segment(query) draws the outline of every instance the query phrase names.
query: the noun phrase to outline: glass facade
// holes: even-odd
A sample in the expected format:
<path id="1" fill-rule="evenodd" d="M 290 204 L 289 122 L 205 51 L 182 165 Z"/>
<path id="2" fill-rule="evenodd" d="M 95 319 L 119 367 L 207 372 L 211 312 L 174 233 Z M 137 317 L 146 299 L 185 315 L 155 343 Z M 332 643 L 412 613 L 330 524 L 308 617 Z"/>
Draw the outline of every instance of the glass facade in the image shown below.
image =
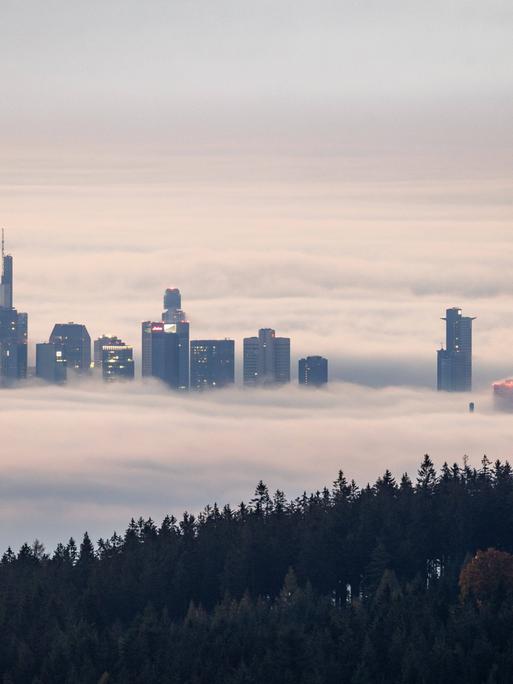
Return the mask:
<path id="1" fill-rule="evenodd" d="M 274 330 L 269 328 L 261 328 L 257 337 L 244 338 L 243 349 L 243 377 L 245 385 L 261 385 L 290 382 L 290 338 L 276 337 Z"/>
<path id="2" fill-rule="evenodd" d="M 190 342 L 191 354 L 191 389 L 198 390 L 209 388 L 220 388 L 234 383 L 234 371 L 235 365 L 233 340 L 223 339 L 225 340 L 194 340 Z"/>
<path id="3" fill-rule="evenodd" d="M 66 362 L 67 368 L 83 374 L 90 372 L 91 364 L 91 339 L 85 325 L 72 323 L 64 324 L 56 324 L 53 329 L 49 341 L 56 345 L 57 349 L 62 352 L 62 356 Z"/>
<path id="4" fill-rule="evenodd" d="M 437 351 L 437 390 L 442 391 L 470 391 L 472 387 L 472 323 L 475 318 L 462 316 L 462 310 L 456 306 L 447 310 L 444 319 L 446 323 L 446 348 Z"/>
<path id="5" fill-rule="evenodd" d="M 328 382 L 328 360 L 320 356 L 309 356 L 298 361 L 298 383 L 304 385 L 308 385 L 319 386 Z"/>

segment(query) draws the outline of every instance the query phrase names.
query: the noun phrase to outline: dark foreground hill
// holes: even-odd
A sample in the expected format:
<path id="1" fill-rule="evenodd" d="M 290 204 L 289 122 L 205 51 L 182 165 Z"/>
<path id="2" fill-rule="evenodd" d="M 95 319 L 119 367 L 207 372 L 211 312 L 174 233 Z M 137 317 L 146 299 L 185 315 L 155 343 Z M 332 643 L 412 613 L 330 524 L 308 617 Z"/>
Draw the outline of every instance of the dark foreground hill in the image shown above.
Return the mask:
<path id="1" fill-rule="evenodd" d="M 93 546 L 86 533 L 78 549 L 74 541 L 59 546 L 50 558 L 40 544 L 24 545 L 16 556 L 8 549 L 0 565 L 0 667 L 2 684 L 136 684 L 244 684 L 505 683 L 513 680 L 513 556 L 513 475 L 509 464 L 482 462 L 481 469 L 446 465 L 438 475 L 426 456 L 414 483 L 405 475 L 398 484 L 388 471 L 373 485 L 360 490 L 340 474 L 332 488 L 290 501 L 279 491 L 272 497 L 261 482 L 250 504 L 231 508 L 208 507 L 198 518 L 185 514 L 180 522 L 168 516 L 159 527 L 150 520 L 132 521 L 123 537 L 116 535 Z"/>

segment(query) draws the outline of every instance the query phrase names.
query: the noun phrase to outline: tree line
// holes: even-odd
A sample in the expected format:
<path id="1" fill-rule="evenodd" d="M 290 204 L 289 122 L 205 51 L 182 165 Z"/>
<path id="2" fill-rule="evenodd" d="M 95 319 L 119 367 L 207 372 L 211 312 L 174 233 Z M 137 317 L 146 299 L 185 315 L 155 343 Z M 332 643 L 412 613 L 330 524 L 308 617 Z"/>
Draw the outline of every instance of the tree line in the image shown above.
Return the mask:
<path id="1" fill-rule="evenodd" d="M 124 533 L 93 543 L 86 532 L 80 544 L 71 539 L 48 555 L 41 543 L 24 544 L 16 554 L 9 548 L 0 561 L 0 671 L 3 684 L 108 684 L 262 684 L 309 684 L 432 683 L 455 682 L 496 684 L 510 682 L 513 663 L 513 473 L 509 464 L 483 458 L 480 468 L 444 464 L 439 473 L 426 455 L 413 481 L 405 473 L 398 482 L 388 469 L 374 484 L 360 488 L 340 472 L 331 487 L 290 500 L 279 490 L 273 493 L 260 481 L 251 500 L 236 507 L 209 505 L 197 517 L 185 512 L 180 520 L 168 515 L 159 525 L 150 519 L 132 520 Z"/>

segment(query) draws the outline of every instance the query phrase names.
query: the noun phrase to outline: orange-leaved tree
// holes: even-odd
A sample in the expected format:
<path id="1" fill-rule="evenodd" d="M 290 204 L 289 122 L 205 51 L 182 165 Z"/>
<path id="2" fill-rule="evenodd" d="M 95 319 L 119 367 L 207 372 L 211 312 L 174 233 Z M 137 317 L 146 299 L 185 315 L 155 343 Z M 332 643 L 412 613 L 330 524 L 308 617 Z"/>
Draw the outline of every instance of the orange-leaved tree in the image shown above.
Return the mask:
<path id="1" fill-rule="evenodd" d="M 493 548 L 482 551 L 478 551 L 474 557 L 462 568 L 459 579 L 460 590 L 462 599 L 472 596 L 481 603 L 497 598 L 502 598 L 508 595 L 513 595 L 513 555 Z"/>

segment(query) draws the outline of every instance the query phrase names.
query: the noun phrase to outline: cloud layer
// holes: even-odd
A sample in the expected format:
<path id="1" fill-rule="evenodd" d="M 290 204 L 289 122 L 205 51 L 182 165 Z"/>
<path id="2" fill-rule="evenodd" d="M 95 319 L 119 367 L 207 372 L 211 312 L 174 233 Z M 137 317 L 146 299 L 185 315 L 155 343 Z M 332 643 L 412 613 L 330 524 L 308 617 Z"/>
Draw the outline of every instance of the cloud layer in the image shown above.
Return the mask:
<path id="1" fill-rule="evenodd" d="M 167 512 L 200 511 L 207 502 L 233 503 L 249 499 L 256 483 L 262 477 L 272 489 L 282 488 L 291 496 L 331 483 L 340 467 L 360 484 L 372 481 L 388 466 L 399 477 L 405 470 L 413 475 L 423 454 L 429 451 L 436 463 L 460 461 L 466 453 L 476 466 L 485 452 L 491 458 L 511 459 L 511 416 L 492 412 L 489 393 L 473 396 L 478 412 L 469 415 L 466 395 L 442 395 L 426 390 L 400 388 L 372 389 L 334 382 L 328 389 L 311 391 L 293 386 L 275 390 L 250 391 L 235 389 L 185 397 L 170 393 L 155 383 L 104 387 L 100 382 L 88 381 L 63 388 L 36 386 L 10 392 L 8 403 L 2 403 L 1 511 L 0 546 L 15 545 L 37 536 L 52 546 L 60 539 L 88 530 L 95 538 L 123 528 L 132 516 L 144 515 L 160 519 Z"/>

